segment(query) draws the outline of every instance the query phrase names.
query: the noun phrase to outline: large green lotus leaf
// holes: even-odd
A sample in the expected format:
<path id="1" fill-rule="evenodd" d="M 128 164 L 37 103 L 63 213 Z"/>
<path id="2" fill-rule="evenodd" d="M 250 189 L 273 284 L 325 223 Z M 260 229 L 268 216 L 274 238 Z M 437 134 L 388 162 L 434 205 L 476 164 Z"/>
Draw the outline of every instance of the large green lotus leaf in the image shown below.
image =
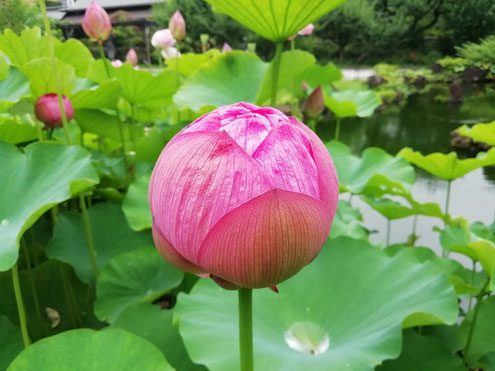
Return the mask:
<path id="1" fill-rule="evenodd" d="M 249 1 L 239 0 L 205 0 L 213 6 L 215 11 L 226 14 L 253 31 L 266 38 L 273 41 L 284 41 L 289 37 L 295 34 L 305 26 L 317 20 L 337 7 L 345 2 L 346 0 L 265 0 L 253 0 Z"/>
<path id="2" fill-rule="evenodd" d="M 35 340 L 80 326 L 83 318 L 88 310 L 88 293 L 89 287 L 78 280 L 70 266 L 55 260 L 46 260 L 31 270 L 33 283 L 28 271 L 24 269 L 19 272 L 21 289 L 27 318 L 28 329 L 31 339 Z M 0 277 L 0 292 L 2 299 L 0 303 L 0 313 L 7 315 L 13 323 L 19 323 L 16 303 L 12 280 L 10 272 L 4 272 Z M 52 324 L 47 314 L 47 308 L 54 310 L 59 316 L 59 322 Z M 33 284 L 35 290 L 40 310 L 40 318 L 37 313 L 33 290 Z M 30 250 L 34 246 L 29 246 Z M 70 287 L 70 291 L 66 290 Z"/>
<path id="3" fill-rule="evenodd" d="M 470 225 L 470 231 L 475 235 L 480 238 L 484 239 L 489 240 L 495 243 L 495 222 L 494 222 L 490 225 L 486 225 L 481 222 L 475 222 Z"/>
<path id="4" fill-rule="evenodd" d="M 124 213 L 131 228 L 138 231 L 151 228 L 152 224 L 152 217 L 148 201 L 148 190 L 151 173 L 136 179 L 129 187 L 124 201 L 122 207 Z"/>
<path id="5" fill-rule="evenodd" d="M 334 83 L 342 78 L 342 74 L 339 68 L 330 62 L 327 66 L 313 65 L 308 68 L 293 81 L 288 83 L 285 89 L 290 92 L 294 97 L 303 98 L 308 94 L 302 88 L 302 83 L 306 82 L 313 90 L 319 86 L 325 86 Z"/>
<path id="6" fill-rule="evenodd" d="M 170 103 L 173 95 L 177 90 L 176 72 L 168 69 L 155 76 L 151 72 L 142 70 L 135 70 L 132 65 L 127 63 L 118 68 L 112 68 L 112 74 L 120 82 L 122 89 L 122 95 L 130 104 L 142 106 L 150 108 L 155 108 Z"/>
<path id="7" fill-rule="evenodd" d="M 481 272 L 477 273 L 474 276 L 472 271 L 465 268 L 457 261 L 450 259 L 442 258 L 435 254 L 431 249 L 423 247 L 416 247 L 412 248 L 408 246 L 398 245 L 390 245 L 385 250 L 391 257 L 398 253 L 405 255 L 409 255 L 421 263 L 428 262 L 434 266 L 437 270 L 447 276 L 453 285 L 457 295 L 468 294 L 476 294 L 479 292 L 486 281 L 486 275 Z"/>
<path id="8" fill-rule="evenodd" d="M 104 111 L 93 109 L 79 109 L 75 111 L 74 119 L 84 132 L 93 133 L 105 138 L 108 138 L 120 142 L 121 138 L 119 130 L 119 119 L 116 115 L 104 112 Z M 129 129 L 131 129 L 134 135 L 136 140 L 144 135 L 144 129 L 136 125 L 132 126 L 125 122 L 121 122 L 124 139 L 126 142 L 130 141 Z"/>
<path id="9" fill-rule="evenodd" d="M 479 360 L 479 363 L 481 367 L 484 371 L 495 371 L 495 352 L 491 352 L 486 354 Z"/>
<path id="10" fill-rule="evenodd" d="M 0 49 L 9 59 L 12 64 L 19 66 L 23 66 L 34 59 L 42 57 L 48 57 L 49 55 L 48 38 L 41 36 L 41 31 L 39 27 L 25 28 L 19 36 L 9 29 L 5 29 L 4 33 L 0 35 Z"/>
<path id="11" fill-rule="evenodd" d="M 470 232 L 468 222 L 464 219 L 460 219 L 460 223 L 455 223 L 446 227 L 440 234 L 440 241 L 443 249 L 459 253 L 467 256 L 476 261 L 480 262 L 485 272 L 489 276 L 491 276 L 495 268 L 495 243 L 489 240 L 477 237 L 476 235 Z"/>
<path id="12" fill-rule="evenodd" d="M 119 206 L 112 204 L 98 204 L 89 209 L 89 216 L 96 253 L 97 262 L 100 270 L 114 257 L 121 253 L 142 247 L 153 246 L 151 234 L 147 232 L 136 232 L 130 229 L 124 216 Z M 84 282 L 89 282 L 93 280 L 93 274 L 88 252 L 83 223 L 80 214 L 75 212 L 59 213 L 59 221 L 55 227 L 53 237 L 46 249 L 47 256 L 67 263 L 73 266 L 76 273 L 80 280 Z"/>
<path id="13" fill-rule="evenodd" d="M 95 86 L 88 89 L 81 90 L 79 91 L 71 97 L 71 101 L 75 110 L 82 109 L 115 109 L 121 93 L 121 85 L 116 81 L 109 80 L 101 83 L 101 85 Z"/>
<path id="14" fill-rule="evenodd" d="M 0 329 L 1 327 L 0 336 L 0 370 L 6 370 L 8 366 L 12 361 L 24 348 L 22 336 L 20 331 L 17 327 L 12 324 L 6 316 L 0 315 Z"/>
<path id="15" fill-rule="evenodd" d="M 388 180 L 387 187 L 400 189 L 406 191 L 410 189 L 414 183 L 415 179 L 414 168 L 403 159 L 394 157 L 383 150 L 378 148 L 368 148 L 364 150 L 361 158 L 352 155 L 348 146 L 336 141 L 330 141 L 326 146 L 332 157 L 338 173 L 341 190 L 345 192 L 362 193 L 375 196 L 381 193 L 384 179 Z"/>
<path id="16" fill-rule="evenodd" d="M 478 168 L 486 166 L 495 165 L 495 148 L 491 149 L 487 152 L 481 152 L 474 158 L 464 159 L 462 160 L 457 158 L 457 153 L 451 152 L 447 154 L 439 153 L 432 153 L 425 156 L 418 152 L 413 151 L 411 148 L 406 147 L 399 152 L 398 156 L 402 157 L 411 163 L 435 176 L 444 180 L 454 180 Z"/>
<path id="17" fill-rule="evenodd" d="M 98 331 L 87 329 L 79 329 L 69 331 L 50 337 L 41 340 L 24 350 L 12 363 L 7 370 L 12 371 L 32 371 L 77 370 L 103 370 L 110 371 L 133 370 L 153 370 L 160 371 L 173 370 L 159 350 L 145 339 L 126 331 L 119 329 L 113 329 Z"/>
<path id="18" fill-rule="evenodd" d="M 7 63 L 5 55 L 0 51 L 0 80 L 3 80 L 7 78 L 8 74 L 9 64 Z"/>
<path id="19" fill-rule="evenodd" d="M 140 336 L 154 344 L 159 349 L 160 349 L 172 366 L 181 371 L 192 371 L 207 370 L 202 366 L 193 364 L 188 355 L 177 327 L 173 325 L 173 310 L 162 309 L 159 305 L 154 305 L 147 303 L 138 303 L 124 310 L 109 328 L 120 328 Z"/>
<path id="20" fill-rule="evenodd" d="M 290 83 L 291 83 L 300 75 L 310 67 L 314 65 L 316 60 L 314 56 L 307 52 L 299 50 L 289 51 L 283 52 L 281 57 L 278 84 L 278 89 L 279 91 L 285 88 Z M 269 102 L 271 97 L 273 81 L 273 68 L 275 61 L 272 61 L 269 66 L 268 70 L 266 72 L 260 89 L 256 98 L 256 104 L 261 105 Z"/>
<path id="21" fill-rule="evenodd" d="M 22 71 L 15 67 L 11 66 L 8 69 L 8 74 L 5 79 L 0 80 L 0 113 L 5 111 L 16 103 L 23 97 L 29 96 L 29 81 Z"/>
<path id="22" fill-rule="evenodd" d="M 254 355 L 256 368 L 260 370 L 369 370 L 386 359 L 398 357 L 401 347 L 401 325 L 407 320 L 411 326 L 424 324 L 415 314 L 427 314 L 438 322 L 455 323 L 457 316 L 457 298 L 449 281 L 429 264 L 420 264 L 413 258 L 399 254 L 391 258 L 382 251 L 365 242 L 343 237 L 327 241 L 317 259 L 295 276 L 278 286 L 280 294 L 275 294 L 268 289 L 256 290 L 253 295 Z M 197 363 L 204 364 L 211 370 L 233 370 L 238 368 L 237 292 L 223 290 L 210 280 L 202 278 L 188 294 L 179 294 L 174 316 L 179 323 L 180 331 L 192 360 Z"/>
<path id="23" fill-rule="evenodd" d="M 74 68 L 70 65 L 61 61 L 57 60 L 57 71 L 58 81 L 55 77 L 55 72 L 53 66 L 53 59 L 48 57 L 34 59 L 23 68 L 30 81 L 30 88 L 32 95 L 36 98 L 48 93 L 57 93 L 59 90 L 59 82 L 61 85 L 62 93 L 65 95 L 70 95 L 74 86 L 75 75 Z"/>
<path id="24" fill-rule="evenodd" d="M 233 51 L 219 56 L 203 66 L 181 86 L 179 90 L 174 97 L 174 103 L 180 107 L 189 107 L 196 111 L 205 106 L 212 106 L 219 107 L 243 101 L 250 103 L 255 103 L 257 94 L 269 65 L 262 61 L 255 54 L 238 51 Z"/>
<path id="25" fill-rule="evenodd" d="M 0 205 L 0 233 L 2 237 L 2 243 L 0 247 L 0 272 L 11 268 L 17 260 L 19 241 L 23 233 L 46 211 L 55 205 L 68 199 L 74 195 L 91 186 L 98 183 L 98 177 L 91 164 L 89 152 L 77 146 L 67 146 L 56 143 L 34 143 L 26 147 L 23 153 L 12 144 L 0 142 Z"/>
<path id="26" fill-rule="evenodd" d="M 197 70 L 210 61 L 220 55 L 220 51 L 217 49 L 211 49 L 203 53 L 199 54 L 193 53 L 189 53 L 183 54 L 179 57 L 179 61 L 178 66 L 180 74 L 186 77 L 192 76 Z M 177 67 L 177 57 L 166 59 L 166 65 L 173 70 L 176 71 Z"/>
<path id="27" fill-rule="evenodd" d="M 360 239 L 367 240 L 368 236 L 368 231 L 358 222 L 363 220 L 360 210 L 356 208 L 353 208 L 350 202 L 345 200 L 339 200 L 338 208 L 332 223 L 329 238 L 336 238 L 342 236 L 347 236 L 356 239 Z"/>
<path id="28" fill-rule="evenodd" d="M 458 130 L 461 135 L 469 137 L 478 142 L 482 142 L 495 147 L 495 121 L 490 123 L 480 124 L 476 124 L 470 128 L 466 125 L 462 126 Z"/>
<path id="29" fill-rule="evenodd" d="M 82 77 L 86 77 L 90 62 L 94 60 L 93 56 L 87 47 L 80 41 L 72 38 L 62 43 L 57 43 L 55 47 L 55 54 L 57 58 L 61 61 L 66 63 L 70 65 L 74 68 L 76 76 L 81 78 Z"/>
<path id="30" fill-rule="evenodd" d="M 478 309 L 478 316 L 474 328 L 471 345 L 467 355 L 465 353 L 464 355 L 468 363 L 472 366 L 484 355 L 495 351 L 495 296 L 491 296 L 482 300 L 481 303 L 477 303 L 476 306 L 480 306 Z M 467 339 L 468 333 L 472 323 L 473 317 L 476 307 L 474 307 L 467 315 L 465 319 L 462 323 L 459 330 L 459 336 L 463 339 Z"/>
<path id="31" fill-rule="evenodd" d="M 462 358 L 446 349 L 445 346 L 440 339 L 430 336 L 421 336 L 417 334 L 412 330 L 408 330 L 404 332 L 403 341 L 403 348 L 401 354 L 398 359 L 386 361 L 380 366 L 375 369 L 378 371 L 435 371 L 465 371 L 467 370 L 463 363 Z"/>
<path id="32" fill-rule="evenodd" d="M 16 144 L 31 141 L 37 138 L 37 128 L 30 122 L 22 120 L 19 117 L 8 114 L 0 114 L 0 141 Z"/>
<path id="33" fill-rule="evenodd" d="M 337 116 L 341 118 L 352 117 L 356 116 L 359 117 L 367 117 L 372 115 L 377 107 L 381 105 L 381 100 L 378 94 L 371 90 L 363 91 L 354 90 L 332 91 L 328 88 L 324 90 L 324 95 L 325 105 Z"/>
<path id="34" fill-rule="evenodd" d="M 100 274 L 97 281 L 97 297 L 94 308 L 96 316 L 103 321 L 113 323 L 122 311 L 135 303 L 152 302 L 180 284 L 184 276 L 183 272 L 172 267 L 165 261 L 154 247 L 147 247 L 123 253 L 113 258 L 105 267 Z"/>
<path id="35" fill-rule="evenodd" d="M 397 201 L 387 198 L 382 198 L 378 199 L 367 196 L 362 196 L 362 199 L 367 203 L 375 210 L 381 214 L 386 218 L 392 220 L 399 219 L 414 215 L 421 215 L 442 218 L 443 220 L 444 216 L 438 204 L 434 203 L 429 203 L 421 204 L 416 202 L 410 207 L 405 206 Z"/>
<path id="36" fill-rule="evenodd" d="M 144 130 L 142 137 L 137 140 L 135 145 L 136 159 L 137 161 L 150 163 L 154 164 L 157 160 L 166 144 L 168 141 L 167 137 L 167 133 L 163 132 L 156 127 L 149 128 L 149 127 Z M 180 125 L 176 125 L 180 128 L 179 129 L 183 126 Z"/>

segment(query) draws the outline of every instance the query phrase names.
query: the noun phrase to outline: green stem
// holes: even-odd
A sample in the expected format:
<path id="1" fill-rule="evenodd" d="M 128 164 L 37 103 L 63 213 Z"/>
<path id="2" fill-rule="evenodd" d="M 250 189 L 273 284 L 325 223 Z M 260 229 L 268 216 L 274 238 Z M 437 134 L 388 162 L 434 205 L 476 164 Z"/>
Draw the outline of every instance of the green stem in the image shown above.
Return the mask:
<path id="1" fill-rule="evenodd" d="M 338 141 L 340 136 L 341 120 L 341 118 L 337 116 L 336 117 L 336 126 L 334 140 Z"/>
<path id="2" fill-rule="evenodd" d="M 30 258 L 26 244 L 24 238 L 21 238 L 21 244 L 26 262 L 28 273 L 32 294 L 36 312 L 37 319 L 41 329 L 42 333 L 45 334 L 45 328 L 43 325 L 43 320 L 39 303 L 36 287 L 34 280 L 31 264 Z"/>
<path id="3" fill-rule="evenodd" d="M 97 279 L 99 273 L 94 244 L 89 217 L 87 210 L 85 201 L 84 197 L 81 193 L 79 196 L 80 206 L 82 213 L 83 222 L 89 255 L 95 280 Z"/>
<path id="4" fill-rule="evenodd" d="M 98 43 L 98 47 L 99 53 L 105 67 L 106 73 L 108 78 L 110 78 L 111 77 L 108 62 L 106 58 L 103 46 L 99 41 Z"/>
<path id="5" fill-rule="evenodd" d="M 472 267 L 471 280 L 470 284 L 474 286 L 474 282 L 476 270 L 476 261 L 474 260 L 472 260 Z M 473 297 L 473 293 L 470 293 L 468 307 L 468 312 L 471 310 Z"/>
<path id="6" fill-rule="evenodd" d="M 445 201 L 444 214 L 444 227 L 446 227 L 448 218 L 450 199 L 451 188 L 452 180 L 448 180 L 447 187 L 446 197 Z M 449 256 L 449 252 L 444 250 L 442 252 L 442 256 L 443 258 L 447 258 Z"/>
<path id="7" fill-rule="evenodd" d="M 390 242 L 391 223 L 391 220 L 387 218 L 387 223 L 386 240 L 386 246 L 389 246 Z"/>
<path id="8" fill-rule="evenodd" d="M 472 319 L 470 324 L 466 345 L 462 353 L 463 353 L 464 358 L 466 359 L 470 349 L 474 332 L 474 330 L 477 320 L 479 313 L 479 312 L 481 305 L 481 301 L 483 297 L 485 291 L 489 283 L 488 279 L 486 283 L 483 287 L 479 293 L 476 297 L 477 300 Z"/>
<path id="9" fill-rule="evenodd" d="M 238 292 L 239 298 L 239 335 L 240 357 L 240 371 L 252 371 L 254 366 L 253 353 L 253 337 L 252 314 L 252 289 L 242 288 Z"/>
<path id="10" fill-rule="evenodd" d="M 295 49 L 295 39 L 291 40 L 291 51 L 294 51 Z"/>
<path id="11" fill-rule="evenodd" d="M 77 328 L 80 321 L 77 315 L 77 304 L 74 303 L 74 298 L 73 289 L 69 282 L 66 271 L 66 267 L 60 264 L 60 274 L 62 279 L 62 283 L 70 315 L 73 328 Z"/>
<path id="12" fill-rule="evenodd" d="M 175 59 L 176 63 L 175 65 L 176 69 L 176 85 L 177 89 L 178 89 L 180 82 L 179 65 L 179 61 L 180 57 L 178 56 L 177 55 Z M 177 110 L 177 123 L 181 123 L 180 110 L 178 107 Z M 179 43 L 177 40 L 176 45 L 177 51 L 179 51 Z"/>
<path id="13" fill-rule="evenodd" d="M 412 233 L 413 238 L 412 242 L 412 246 L 414 246 L 416 235 L 417 224 L 418 216 L 416 213 L 413 218 Z"/>
<path id="14" fill-rule="evenodd" d="M 316 130 L 316 121 L 313 119 L 308 119 L 308 125 L 312 130 L 314 133 Z"/>
<path id="15" fill-rule="evenodd" d="M 21 330 L 21 331 L 25 349 L 31 344 L 31 341 L 28 333 L 26 315 L 24 307 L 20 285 L 19 280 L 19 276 L 17 262 L 12 268 L 12 273 L 13 283 L 18 312 Z"/>
<path id="16" fill-rule="evenodd" d="M 283 42 L 278 42 L 276 45 L 276 52 L 273 60 L 272 79 L 271 105 L 273 107 L 276 105 L 277 101 L 278 85 L 280 70 L 281 60 L 283 49 Z"/>

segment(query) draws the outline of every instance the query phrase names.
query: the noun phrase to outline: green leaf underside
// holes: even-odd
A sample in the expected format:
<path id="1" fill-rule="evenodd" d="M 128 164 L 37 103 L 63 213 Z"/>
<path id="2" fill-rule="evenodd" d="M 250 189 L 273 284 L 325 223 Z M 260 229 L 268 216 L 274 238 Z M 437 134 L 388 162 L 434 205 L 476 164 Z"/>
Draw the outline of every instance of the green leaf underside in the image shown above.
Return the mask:
<path id="1" fill-rule="evenodd" d="M 80 147 L 45 142 L 28 145 L 23 153 L 13 145 L 0 141 L 0 156 L 3 160 L 0 164 L 0 232 L 3 242 L 0 248 L 0 271 L 4 271 L 12 267 L 17 260 L 19 240 L 25 230 L 31 226 L 42 214 L 53 206 L 70 198 L 81 191 L 98 183 L 98 177 L 91 164 L 89 153 Z"/>
<path id="2" fill-rule="evenodd" d="M 399 254 L 392 258 L 365 242 L 344 238 L 329 240 L 316 260 L 294 277 L 278 286 L 280 294 L 276 295 L 268 289 L 256 290 L 254 294 L 254 355 L 258 369 L 310 370 L 367 370 L 377 365 L 384 359 L 398 357 L 401 346 L 401 325 L 415 326 L 428 323 L 454 323 L 457 317 L 457 301 L 452 287 L 447 279 L 428 264 L 420 264 L 410 257 Z M 210 370 L 235 370 L 238 363 L 237 300 L 236 293 L 223 290 L 206 278 L 198 282 L 189 295 L 180 294 L 175 310 L 181 333 L 192 360 L 197 363 L 206 364 Z M 298 323 L 300 340 L 305 335 L 313 340 L 313 349 L 317 348 L 314 339 L 315 332 L 328 335 L 330 343 L 328 350 L 317 356 L 294 350 L 284 341 L 284 336 L 291 338 L 287 331 Z"/>

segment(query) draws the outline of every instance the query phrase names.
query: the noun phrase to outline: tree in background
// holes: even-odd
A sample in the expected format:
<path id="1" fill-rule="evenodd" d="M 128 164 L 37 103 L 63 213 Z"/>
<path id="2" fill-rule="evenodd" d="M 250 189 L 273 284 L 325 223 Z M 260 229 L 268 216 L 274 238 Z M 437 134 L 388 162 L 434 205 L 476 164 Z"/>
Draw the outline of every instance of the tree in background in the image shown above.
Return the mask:
<path id="1" fill-rule="evenodd" d="M 15 32 L 18 33 L 23 30 L 27 26 L 41 26 L 42 24 L 37 5 L 29 3 L 23 0 L 0 0 L 0 31 L 9 28 Z"/>

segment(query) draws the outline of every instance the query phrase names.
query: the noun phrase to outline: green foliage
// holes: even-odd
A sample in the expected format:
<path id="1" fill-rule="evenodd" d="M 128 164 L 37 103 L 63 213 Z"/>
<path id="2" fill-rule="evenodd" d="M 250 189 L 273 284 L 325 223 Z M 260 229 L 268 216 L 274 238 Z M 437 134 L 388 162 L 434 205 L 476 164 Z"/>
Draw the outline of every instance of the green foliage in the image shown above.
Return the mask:
<path id="1" fill-rule="evenodd" d="M 0 3 L 0 30 L 10 29 L 17 33 L 23 30 L 27 26 L 29 27 L 42 24 L 42 20 L 39 16 L 39 8 L 31 2 L 20 0 L 3 0 Z"/>
<path id="2" fill-rule="evenodd" d="M 494 122 L 483 124 L 476 124 L 472 127 L 468 127 L 465 125 L 458 129 L 461 135 L 469 137 L 476 141 L 485 143 L 491 146 L 495 146 L 495 120 Z"/>
<path id="3" fill-rule="evenodd" d="M 486 64 L 495 65 L 495 36 L 491 36 L 484 39 L 482 39 L 480 43 L 468 42 L 457 48 L 458 55 L 466 59 L 470 62 L 474 64 L 479 65 Z"/>

